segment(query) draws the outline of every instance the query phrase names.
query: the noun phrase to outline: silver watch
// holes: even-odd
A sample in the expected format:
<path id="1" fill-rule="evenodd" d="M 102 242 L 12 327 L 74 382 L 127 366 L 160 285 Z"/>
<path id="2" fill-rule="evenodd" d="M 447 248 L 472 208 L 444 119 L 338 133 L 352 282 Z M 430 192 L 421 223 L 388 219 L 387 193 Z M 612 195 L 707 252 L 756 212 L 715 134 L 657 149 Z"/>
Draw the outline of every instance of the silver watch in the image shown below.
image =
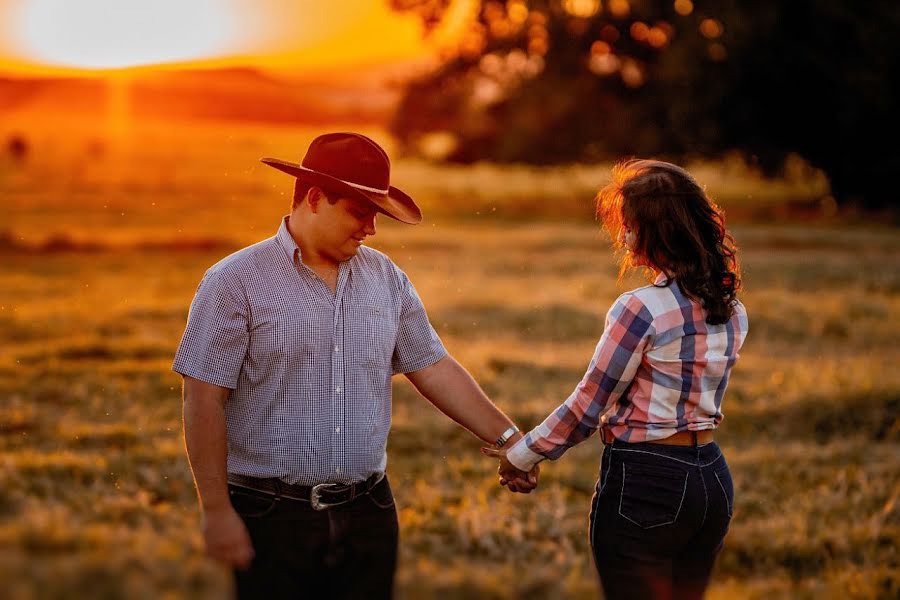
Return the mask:
<path id="1" fill-rule="evenodd" d="M 514 425 L 506 430 L 499 436 L 495 442 L 495 444 L 498 448 L 504 446 L 512 436 L 516 433 L 520 431 L 519 428 Z"/>

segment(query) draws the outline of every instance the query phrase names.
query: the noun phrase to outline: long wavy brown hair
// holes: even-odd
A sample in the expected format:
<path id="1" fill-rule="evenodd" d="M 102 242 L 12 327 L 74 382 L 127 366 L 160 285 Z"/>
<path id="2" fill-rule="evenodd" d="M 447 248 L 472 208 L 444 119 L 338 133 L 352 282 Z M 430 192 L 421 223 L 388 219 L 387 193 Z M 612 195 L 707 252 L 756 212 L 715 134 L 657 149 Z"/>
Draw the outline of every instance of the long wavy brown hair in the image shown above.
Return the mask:
<path id="1" fill-rule="evenodd" d="M 723 213 L 691 175 L 681 167 L 663 161 L 631 159 L 617 164 L 612 170 L 612 181 L 599 192 L 596 199 L 597 218 L 611 237 L 617 250 L 625 251 L 621 259 L 620 280 L 630 268 L 647 267 L 650 275 L 663 271 L 668 277 L 666 285 L 676 282 L 686 296 L 701 303 L 707 314 L 706 323 L 721 324 L 727 322 L 733 314 L 736 295 L 741 286 L 740 269 L 735 241 L 726 229 Z M 630 230 L 634 237 L 630 253 L 625 242 L 625 230 Z"/>

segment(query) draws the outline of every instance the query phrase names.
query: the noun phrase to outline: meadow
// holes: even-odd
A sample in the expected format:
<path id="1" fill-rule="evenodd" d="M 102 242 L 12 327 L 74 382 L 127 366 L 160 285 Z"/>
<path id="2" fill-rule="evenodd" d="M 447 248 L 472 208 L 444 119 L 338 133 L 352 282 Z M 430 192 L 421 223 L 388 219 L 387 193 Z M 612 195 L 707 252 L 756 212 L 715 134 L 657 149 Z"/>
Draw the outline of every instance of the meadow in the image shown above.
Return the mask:
<path id="1" fill-rule="evenodd" d="M 289 204 L 290 179 L 255 162 L 262 155 L 299 159 L 313 133 L 248 127 L 145 130 L 126 143 L 72 130 L 63 144 L 48 125 L 28 133 L 28 156 L 0 158 L 0 466 L 0 589 L 4 598 L 221 598 L 229 592 L 229 574 L 203 557 L 195 492 L 182 443 L 180 377 L 169 369 L 195 288 L 207 266 L 247 243 L 272 235 Z M 797 162 L 781 180 L 764 180 L 737 160 L 693 165 L 729 214 L 744 263 L 744 300 L 752 328 L 726 396 L 724 422 L 716 437 L 730 459 L 736 487 L 735 516 L 709 594 L 709 598 L 892 598 L 900 596 L 900 424 L 900 238 L 895 224 L 837 220 L 822 176 Z M 641 280 L 635 275 L 620 283 L 609 246 L 592 219 L 591 196 L 607 178 L 608 164 L 539 169 L 494 166 L 442 167 L 403 158 L 395 163 L 394 182 L 422 202 L 427 221 L 414 228 L 381 220 L 373 246 L 387 252 L 410 275 L 448 349 L 471 371 L 492 398 L 524 428 L 535 425 L 565 398 L 583 374 L 613 298 Z M 600 441 L 595 437 L 543 468 L 540 490 L 529 496 L 508 494 L 496 484 L 496 465 L 479 454 L 480 441 L 447 420 L 398 377 L 394 385 L 394 424 L 389 443 L 389 469 L 402 523 L 398 598 L 600 598 L 586 538 L 588 505 L 599 468 Z M 797 203 L 817 213 L 814 222 L 788 219 Z"/>

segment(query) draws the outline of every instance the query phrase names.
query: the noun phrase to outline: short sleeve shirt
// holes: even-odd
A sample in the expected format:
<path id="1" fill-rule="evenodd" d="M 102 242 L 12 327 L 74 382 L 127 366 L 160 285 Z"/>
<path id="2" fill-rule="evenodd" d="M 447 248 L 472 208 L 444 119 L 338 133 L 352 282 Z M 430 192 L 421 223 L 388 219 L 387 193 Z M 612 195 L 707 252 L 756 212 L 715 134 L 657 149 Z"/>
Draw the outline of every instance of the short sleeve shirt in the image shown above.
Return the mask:
<path id="1" fill-rule="evenodd" d="M 340 264 L 336 293 L 302 263 L 298 246 L 288 230 L 286 217 L 276 236 L 245 248 L 219 262 L 206 272 L 195 295 L 173 367 L 178 373 L 232 390 L 225 405 L 229 473 L 258 477 L 276 477 L 293 484 L 360 481 L 386 468 L 386 444 L 391 421 L 391 375 L 427 368 L 447 355 L 410 280 L 387 256 L 363 245 L 354 257 Z"/>

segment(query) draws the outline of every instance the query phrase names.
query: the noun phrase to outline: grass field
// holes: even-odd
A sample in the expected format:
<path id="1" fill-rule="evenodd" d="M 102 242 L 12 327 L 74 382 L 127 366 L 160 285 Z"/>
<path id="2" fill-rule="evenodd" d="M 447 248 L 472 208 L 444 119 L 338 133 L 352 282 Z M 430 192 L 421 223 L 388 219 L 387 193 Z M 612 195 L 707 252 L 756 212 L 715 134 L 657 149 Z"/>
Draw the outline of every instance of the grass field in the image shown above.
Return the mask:
<path id="1" fill-rule="evenodd" d="M 32 135 L 35 152 L 25 165 L 2 162 L 0 184 L 5 218 L 0 230 L 0 585 L 5 598 L 220 598 L 229 588 L 227 573 L 203 558 L 196 501 L 181 432 L 180 377 L 169 370 L 194 289 L 207 266 L 246 243 L 272 235 L 288 205 L 290 180 L 253 162 L 259 156 L 300 157 L 308 136 L 246 129 L 232 136 L 201 131 L 182 144 L 174 133 L 120 150 L 85 142 L 57 148 Z M 725 419 L 718 436 L 733 468 L 736 490 L 735 516 L 709 598 L 892 598 L 900 595 L 900 424 L 900 237 L 895 226 L 743 222 L 732 227 L 742 252 L 751 331 L 725 400 Z M 412 277 L 446 346 L 475 376 L 496 402 L 523 426 L 531 427 L 568 395 L 585 370 L 611 301 L 637 278 L 617 286 L 614 260 L 591 218 L 590 195 L 605 179 L 605 166 L 540 171 L 479 165 L 468 171 L 399 161 L 395 180 L 420 198 L 431 218 L 417 228 L 382 222 L 374 246 L 387 252 Z M 599 465 L 600 441 L 593 438 L 543 469 L 541 488 L 532 496 L 510 495 L 496 485 L 495 465 L 478 453 L 480 442 L 441 415 L 399 378 L 394 387 L 394 424 L 389 445 L 389 467 L 401 519 L 400 598 L 599 598 L 586 538 L 587 508 Z M 723 163 L 697 166 L 728 211 L 750 216 L 823 191 L 821 178 L 799 168 L 795 179 L 764 182 L 742 167 Z"/>

